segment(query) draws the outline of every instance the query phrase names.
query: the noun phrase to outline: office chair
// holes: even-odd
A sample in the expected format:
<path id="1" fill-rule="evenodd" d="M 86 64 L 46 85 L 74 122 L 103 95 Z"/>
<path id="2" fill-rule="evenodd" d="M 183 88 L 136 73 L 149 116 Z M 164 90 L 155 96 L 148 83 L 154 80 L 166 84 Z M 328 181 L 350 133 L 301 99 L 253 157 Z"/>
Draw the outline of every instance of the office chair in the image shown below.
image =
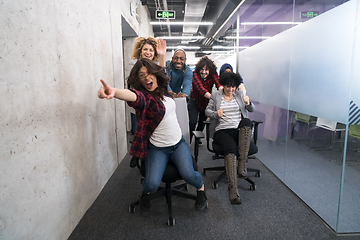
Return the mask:
<path id="1" fill-rule="evenodd" d="M 212 157 L 213 160 L 219 159 L 223 159 L 224 158 L 222 148 L 214 141 L 213 140 L 210 129 L 210 121 L 205 121 L 206 131 L 206 143 L 208 151 L 209 151 L 215 154 Z M 225 166 L 221 166 L 217 167 L 213 167 L 203 168 L 203 173 L 205 176 L 207 171 L 222 171 L 222 172 L 214 181 L 212 185 L 214 189 L 218 188 L 218 182 L 220 182 L 226 175 Z M 258 130 L 258 125 L 263 122 L 259 121 L 255 121 L 253 120 L 254 127 L 253 138 L 253 144 L 255 144 L 256 146 Z M 196 160 L 199 146 L 199 140 L 200 136 L 194 133 L 195 141 L 195 150 L 194 148 L 195 155 Z M 251 184 L 249 189 L 251 190 L 255 190 L 256 186 L 254 181 L 248 177 L 243 180 L 245 180 Z M 260 169 L 248 168 L 247 169 L 248 172 L 253 172 L 255 173 L 254 177 L 260 177 Z M 253 155 L 257 152 L 249 152 L 248 158 L 254 159 L 255 157 L 250 155 Z"/>
<path id="2" fill-rule="evenodd" d="M 309 131 L 309 128 L 310 124 L 315 124 L 317 119 L 316 117 L 305 114 L 298 112 L 296 112 L 295 115 L 294 119 L 292 123 L 291 132 L 291 139 L 293 139 L 294 135 L 294 130 L 298 122 L 302 122 L 307 124 L 306 137 L 306 139 Z"/>
<path id="3" fill-rule="evenodd" d="M 350 136 L 354 138 L 355 138 L 355 146 L 354 150 L 357 152 L 360 152 L 360 149 L 358 144 L 356 144 L 356 139 L 360 139 L 360 125 L 350 125 L 349 128 L 349 136 Z"/>
<path id="4" fill-rule="evenodd" d="M 335 141 L 336 135 L 337 132 L 339 134 L 337 138 L 341 138 L 341 132 L 345 132 L 346 130 L 346 125 L 338 122 L 321 118 L 317 118 L 316 125 L 312 130 L 313 130 L 313 133 L 310 144 L 310 148 L 312 148 L 315 150 L 328 150 L 332 149 Z M 326 147 L 312 147 L 313 137 L 314 139 L 315 130 L 318 128 L 322 128 L 333 132 L 332 133 L 331 145 Z"/>
<path id="5" fill-rule="evenodd" d="M 187 192 L 187 183 L 184 183 L 174 186 L 172 184 L 182 179 L 175 165 L 170 161 L 169 162 L 163 175 L 162 182 L 165 183 L 165 187 L 160 186 L 157 192 L 150 194 L 150 201 L 161 197 L 165 197 L 167 202 L 168 210 L 168 225 L 171 226 L 175 225 L 175 220 L 173 216 L 172 205 L 172 196 L 178 196 L 184 198 L 196 200 L 196 195 L 191 193 Z M 189 143 L 189 129 L 186 99 L 184 98 L 175 98 L 176 106 L 176 111 L 178 118 L 179 123 L 185 140 Z M 134 158 L 131 160 L 132 164 L 138 166 L 143 177 L 145 177 L 145 165 L 138 159 L 134 160 Z M 135 208 L 139 203 L 140 199 L 135 201 L 130 205 L 129 210 L 131 213 L 135 213 Z M 193 167 L 196 172 L 198 168 L 196 161 L 193 157 Z M 136 161 L 136 164 L 133 162 Z M 186 190 L 184 191 L 180 189 Z"/>

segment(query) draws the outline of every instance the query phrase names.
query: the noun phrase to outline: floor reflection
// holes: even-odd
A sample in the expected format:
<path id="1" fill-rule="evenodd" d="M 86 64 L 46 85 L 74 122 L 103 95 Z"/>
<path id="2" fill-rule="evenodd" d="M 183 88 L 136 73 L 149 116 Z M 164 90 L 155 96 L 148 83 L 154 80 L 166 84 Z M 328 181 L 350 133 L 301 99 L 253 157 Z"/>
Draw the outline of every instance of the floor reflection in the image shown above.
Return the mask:
<path id="1" fill-rule="evenodd" d="M 340 138 L 331 145 L 330 138 L 313 138 L 311 132 L 307 138 L 285 138 L 272 141 L 261 137 L 258 141 L 259 151 L 257 155 L 260 160 L 312 209 L 332 228 L 339 233 L 352 232 L 360 232 L 360 152 L 355 151 L 357 147 L 353 145 L 350 138 L 346 151 L 346 158 L 344 172 L 344 184 L 342 190 L 340 209 L 339 206 L 339 198 L 341 190 L 340 186 L 343 169 L 344 141 Z M 339 209 L 340 213 L 338 218 Z"/>

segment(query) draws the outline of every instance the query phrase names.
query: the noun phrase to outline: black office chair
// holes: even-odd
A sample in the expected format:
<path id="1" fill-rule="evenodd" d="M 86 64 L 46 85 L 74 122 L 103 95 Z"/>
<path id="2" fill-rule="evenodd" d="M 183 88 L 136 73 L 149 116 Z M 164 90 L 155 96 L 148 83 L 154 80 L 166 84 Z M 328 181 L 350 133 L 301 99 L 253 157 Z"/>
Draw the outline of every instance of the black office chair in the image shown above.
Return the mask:
<path id="1" fill-rule="evenodd" d="M 172 203 L 172 196 L 178 196 L 184 198 L 196 200 L 196 195 L 191 193 L 187 192 L 187 183 L 183 183 L 178 185 L 172 186 L 172 184 L 179 180 L 183 180 L 178 171 L 177 167 L 170 161 L 169 161 L 162 179 L 162 182 L 165 183 L 165 187 L 159 187 L 158 191 L 150 195 L 150 201 L 161 197 L 165 196 L 168 208 L 169 217 L 168 220 L 168 225 L 171 226 L 175 225 L 175 219 L 173 218 Z M 175 98 L 176 106 L 176 110 L 179 123 L 182 130 L 183 135 L 185 139 L 189 138 L 189 127 L 187 115 L 181 113 L 187 113 L 187 106 L 185 98 Z M 132 159 L 129 166 L 133 167 L 138 166 L 143 177 L 145 177 L 145 165 L 139 159 L 133 158 Z M 135 208 L 139 203 L 140 199 L 130 204 L 129 210 L 131 213 L 135 213 Z M 198 171 L 197 160 L 193 158 L 193 166 L 195 171 Z"/>
<path id="2" fill-rule="evenodd" d="M 212 158 L 213 160 L 222 159 L 224 158 L 222 149 L 221 148 L 217 143 L 218 142 L 213 141 L 212 137 L 210 133 L 210 121 L 206 121 L 205 123 L 206 127 L 206 139 L 207 149 L 214 154 Z M 207 171 L 222 171 L 222 172 L 214 181 L 212 185 L 214 189 L 218 188 L 218 182 L 222 180 L 226 175 L 225 166 L 221 166 L 217 167 L 213 167 L 203 168 L 203 173 L 205 176 Z M 256 146 L 258 130 L 258 125 L 263 122 L 259 121 L 255 121 L 253 120 L 254 127 L 253 138 L 253 144 L 255 144 Z M 200 138 L 203 138 L 195 133 L 194 135 L 195 137 L 195 147 L 194 152 L 196 153 L 195 156 L 196 161 L 197 159 L 198 150 L 199 146 L 199 142 Z M 243 180 L 245 180 L 251 184 L 249 189 L 251 190 L 255 190 L 256 186 L 254 181 L 250 178 L 248 177 Z M 247 169 L 248 172 L 253 172 L 255 173 L 254 177 L 260 177 L 260 169 L 248 168 Z M 251 152 L 251 147 L 248 155 L 248 159 L 254 159 L 255 157 L 251 155 L 255 155 L 257 151 L 253 152 Z"/>
<path id="3" fill-rule="evenodd" d="M 183 183 L 172 187 L 172 183 L 182 179 L 175 165 L 170 161 L 169 161 L 164 174 L 162 180 L 165 184 L 165 187 L 159 187 L 158 191 L 154 193 L 150 194 L 150 201 L 165 196 L 168 208 L 168 212 L 169 216 L 168 221 L 168 225 L 171 226 L 175 225 L 175 219 L 173 218 L 172 203 L 172 196 L 178 196 L 184 198 L 196 200 L 196 195 L 191 193 L 187 192 L 187 183 Z M 145 165 L 142 161 L 138 160 L 138 164 L 137 165 L 143 177 L 145 177 Z M 130 204 L 129 210 L 131 213 L 135 213 L 135 208 L 139 203 L 140 199 Z M 194 158 L 193 160 L 193 165 L 195 170 L 197 171 L 198 167 Z M 186 190 L 184 191 L 180 189 Z"/>

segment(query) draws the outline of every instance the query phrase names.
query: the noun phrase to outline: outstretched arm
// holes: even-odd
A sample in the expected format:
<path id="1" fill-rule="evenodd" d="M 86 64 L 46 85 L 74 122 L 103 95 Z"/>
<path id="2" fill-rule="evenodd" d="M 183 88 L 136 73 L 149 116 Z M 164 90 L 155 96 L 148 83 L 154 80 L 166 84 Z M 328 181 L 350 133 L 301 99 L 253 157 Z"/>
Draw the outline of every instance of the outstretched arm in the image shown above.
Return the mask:
<path id="1" fill-rule="evenodd" d="M 158 58 L 159 64 L 161 67 L 165 67 L 165 62 L 166 46 L 166 41 L 160 38 L 158 40 L 157 49 L 156 49 L 158 54 Z"/>
<path id="2" fill-rule="evenodd" d="M 105 81 L 101 79 L 102 80 L 100 80 L 103 86 L 98 90 L 98 96 L 100 99 L 104 99 L 105 98 L 108 100 L 113 98 L 114 97 L 118 99 L 131 102 L 135 102 L 137 99 L 137 95 L 133 92 L 127 89 L 123 89 L 111 88 L 111 87 L 107 85 Z"/>

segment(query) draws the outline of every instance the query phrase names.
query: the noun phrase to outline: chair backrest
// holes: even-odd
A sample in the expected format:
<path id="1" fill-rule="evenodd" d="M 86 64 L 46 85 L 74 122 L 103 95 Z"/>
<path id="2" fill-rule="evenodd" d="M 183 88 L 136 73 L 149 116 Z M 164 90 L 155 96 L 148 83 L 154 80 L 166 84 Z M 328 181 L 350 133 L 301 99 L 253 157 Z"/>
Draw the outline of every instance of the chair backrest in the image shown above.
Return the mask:
<path id="1" fill-rule="evenodd" d="M 310 115 L 305 114 L 298 112 L 296 112 L 295 117 L 295 121 L 299 121 L 307 123 L 311 122 L 310 121 Z"/>
<path id="2" fill-rule="evenodd" d="M 337 123 L 336 121 L 329 120 L 321 118 L 318 118 L 316 124 L 317 127 L 319 127 L 330 130 L 331 131 L 335 131 Z"/>
<path id="3" fill-rule="evenodd" d="M 316 126 L 319 127 L 332 131 L 344 131 L 346 130 L 346 126 L 344 124 L 340 124 L 335 121 L 325 119 L 321 118 L 317 118 Z"/>
<path id="4" fill-rule="evenodd" d="M 316 123 L 317 118 L 313 116 L 306 114 L 298 112 L 296 112 L 294 121 L 300 121 L 306 123 Z"/>
<path id="5" fill-rule="evenodd" d="M 360 125 L 350 125 L 349 130 L 349 135 L 356 138 L 360 138 Z"/>
<path id="6" fill-rule="evenodd" d="M 183 136 L 186 142 L 190 145 L 190 138 L 189 121 L 188 114 L 187 103 L 186 98 L 174 98 L 174 100 L 176 104 L 176 113 L 179 124 L 182 131 Z"/>

